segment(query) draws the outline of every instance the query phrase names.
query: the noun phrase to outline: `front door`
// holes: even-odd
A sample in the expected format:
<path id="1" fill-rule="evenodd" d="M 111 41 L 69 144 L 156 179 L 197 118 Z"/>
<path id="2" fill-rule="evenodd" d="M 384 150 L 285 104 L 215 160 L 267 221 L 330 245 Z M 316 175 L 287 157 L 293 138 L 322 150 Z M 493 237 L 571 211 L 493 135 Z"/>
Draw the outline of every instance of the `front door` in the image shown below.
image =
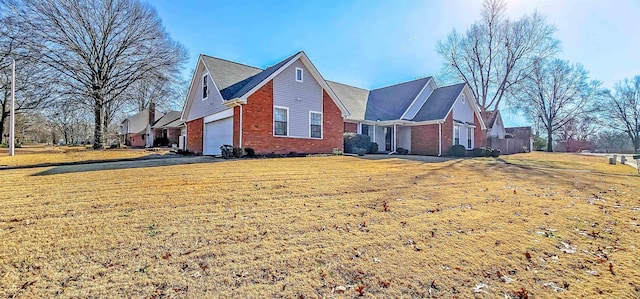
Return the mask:
<path id="1" fill-rule="evenodd" d="M 392 136 L 393 132 L 392 127 L 384 127 L 385 143 L 385 151 L 391 151 L 392 149 Z"/>

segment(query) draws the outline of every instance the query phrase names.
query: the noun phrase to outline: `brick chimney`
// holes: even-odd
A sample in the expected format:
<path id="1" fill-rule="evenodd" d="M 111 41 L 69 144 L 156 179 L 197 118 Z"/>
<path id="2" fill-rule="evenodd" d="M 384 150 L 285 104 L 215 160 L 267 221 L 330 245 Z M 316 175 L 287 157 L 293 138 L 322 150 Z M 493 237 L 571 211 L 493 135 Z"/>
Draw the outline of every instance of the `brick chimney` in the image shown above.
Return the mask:
<path id="1" fill-rule="evenodd" d="M 148 120 L 150 125 L 154 125 L 153 124 L 155 121 L 155 104 L 156 103 L 152 102 L 149 104 L 148 115 Z"/>

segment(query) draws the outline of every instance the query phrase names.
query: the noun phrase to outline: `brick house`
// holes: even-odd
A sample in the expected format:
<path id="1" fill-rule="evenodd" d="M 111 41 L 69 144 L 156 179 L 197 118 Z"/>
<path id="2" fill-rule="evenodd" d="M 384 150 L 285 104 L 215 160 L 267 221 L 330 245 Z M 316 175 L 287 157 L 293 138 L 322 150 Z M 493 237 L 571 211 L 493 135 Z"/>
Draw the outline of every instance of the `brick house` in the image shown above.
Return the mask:
<path id="1" fill-rule="evenodd" d="M 441 156 L 454 145 L 458 144 L 470 149 L 483 146 L 485 125 L 473 94 L 466 83 L 439 87 L 433 78 L 427 77 L 377 89 L 369 90 L 329 81 L 329 85 L 343 102 L 351 114 L 344 119 L 344 131 L 367 135 L 378 144 L 380 152 L 394 152 L 401 148 L 408 150 L 412 154 Z"/>
<path id="2" fill-rule="evenodd" d="M 227 144 L 244 148 L 251 147 L 258 153 L 330 153 L 334 148 L 343 149 L 343 118 L 349 116 L 348 110 L 334 93 L 304 52 L 299 52 L 266 69 L 258 68 L 200 54 L 188 92 L 181 118 L 186 124 L 186 149 L 192 152 L 207 155 L 220 155 L 220 146 Z"/>
<path id="3" fill-rule="evenodd" d="M 156 112 L 155 105 L 152 103 L 149 108 L 142 111 L 123 120 L 120 125 L 120 142 L 127 146 L 138 147 L 149 147 L 153 145 L 153 141 L 150 137 L 151 133 L 151 126 L 162 117 L 165 115 L 160 112 Z"/>

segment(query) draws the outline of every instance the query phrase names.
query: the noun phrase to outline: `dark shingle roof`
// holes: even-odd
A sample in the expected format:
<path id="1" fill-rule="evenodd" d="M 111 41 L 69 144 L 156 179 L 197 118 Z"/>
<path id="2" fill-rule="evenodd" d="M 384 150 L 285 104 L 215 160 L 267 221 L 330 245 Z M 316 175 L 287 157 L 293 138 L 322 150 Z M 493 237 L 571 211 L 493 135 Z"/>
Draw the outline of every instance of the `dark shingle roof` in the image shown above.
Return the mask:
<path id="1" fill-rule="evenodd" d="M 241 97 L 279 69 L 286 64 L 301 52 L 299 52 L 289 57 L 257 74 L 248 80 L 244 80 L 247 82 L 241 86 L 230 98 L 225 98 L 225 100 Z"/>
<path id="2" fill-rule="evenodd" d="M 379 120 L 383 121 L 388 120 L 399 120 L 401 117 L 411 104 L 413 101 L 430 79 L 429 77 L 419 79 L 377 89 L 370 91 L 364 118 L 367 120 Z"/>
<path id="3" fill-rule="evenodd" d="M 209 56 L 202 55 L 204 63 L 212 74 L 212 78 L 219 90 L 224 100 L 228 100 L 240 97 L 256 86 L 300 53 L 300 51 L 275 65 L 263 70 L 262 69 L 233 62 Z"/>
<path id="4" fill-rule="evenodd" d="M 226 60 L 205 55 L 202 56 L 203 61 L 211 74 L 213 80 L 219 90 L 221 91 L 223 98 L 228 99 L 225 95 L 232 96 L 237 90 L 243 86 L 242 82 L 246 83 L 250 78 L 263 71 L 262 69 L 233 62 Z"/>
<path id="5" fill-rule="evenodd" d="M 181 117 L 181 111 L 170 111 L 159 119 L 153 124 L 153 127 L 156 128 L 169 127 L 167 125 L 173 122 Z"/>
<path id="6" fill-rule="evenodd" d="M 458 96 L 462 91 L 466 84 L 466 82 L 454 85 L 441 87 L 434 90 L 425 103 L 412 120 L 415 121 L 428 121 L 445 119 L 447 115 Z"/>
<path id="7" fill-rule="evenodd" d="M 496 120 L 496 118 L 498 114 L 498 110 L 493 110 L 489 111 L 486 111 L 481 114 L 484 122 L 488 129 L 492 128 Z"/>
<path id="8" fill-rule="evenodd" d="M 330 81 L 326 81 L 329 86 L 333 92 L 337 95 L 340 100 L 346 107 L 350 114 L 350 118 L 359 120 L 364 119 L 369 93 L 369 91 L 364 89 L 336 82 Z"/>

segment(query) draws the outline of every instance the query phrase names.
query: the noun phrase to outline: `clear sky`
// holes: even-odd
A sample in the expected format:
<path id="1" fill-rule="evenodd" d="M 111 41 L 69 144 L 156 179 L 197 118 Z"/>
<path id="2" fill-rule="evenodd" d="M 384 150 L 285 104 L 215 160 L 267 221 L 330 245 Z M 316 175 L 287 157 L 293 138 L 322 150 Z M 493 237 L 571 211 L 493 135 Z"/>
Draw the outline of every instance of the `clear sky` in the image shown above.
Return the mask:
<path id="1" fill-rule="evenodd" d="M 263 68 L 272 65 L 298 51 L 304 50 L 326 79 L 370 89 L 437 74 L 441 70 L 442 60 L 435 50 L 437 40 L 444 40 L 453 28 L 463 31 L 481 16 L 482 0 L 364 1 L 334 0 L 300 1 L 262 1 L 148 0 L 157 10 L 168 32 L 188 49 L 190 57 L 185 77 L 190 77 L 198 56 L 201 53 Z M 640 0 L 589 1 L 585 0 L 508 0 L 507 14 L 515 20 L 536 10 L 547 17 L 547 22 L 558 27 L 555 37 L 561 41 L 562 52 L 558 56 L 563 59 L 583 64 L 590 72 L 591 78 L 603 81 L 604 87 L 612 88 L 614 83 L 624 78 L 640 75 Z M 507 125 L 525 125 L 526 121 L 505 111 L 503 116 Z"/>

